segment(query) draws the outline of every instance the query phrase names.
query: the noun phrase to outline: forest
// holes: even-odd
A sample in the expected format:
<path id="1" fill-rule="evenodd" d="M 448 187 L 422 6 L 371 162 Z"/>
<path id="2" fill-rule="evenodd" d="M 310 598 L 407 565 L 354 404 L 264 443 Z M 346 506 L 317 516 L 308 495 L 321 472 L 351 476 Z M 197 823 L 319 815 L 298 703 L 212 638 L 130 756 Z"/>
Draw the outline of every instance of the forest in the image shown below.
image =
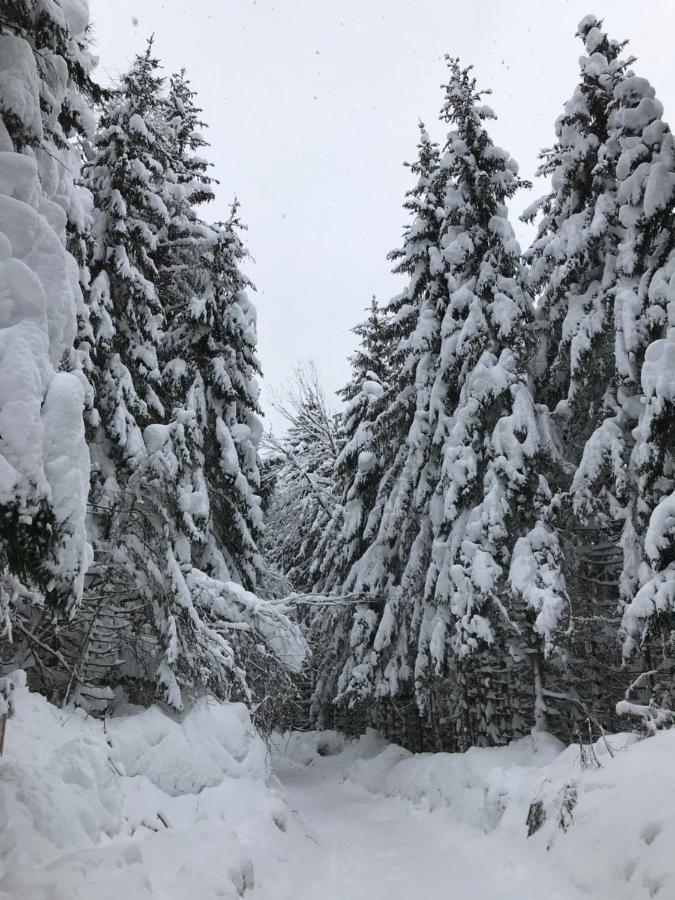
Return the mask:
<path id="1" fill-rule="evenodd" d="M 299 363 L 292 385 L 275 400 L 284 429 L 266 429 L 261 411 L 256 312 L 245 233 L 246 210 L 235 199 L 225 222 L 208 215 L 217 186 L 198 97 L 185 70 L 167 74 L 152 36 L 112 87 L 99 82 L 86 3 L 75 0 L 4 0 L 0 4 L 0 649 L 3 722 L 22 693 L 89 720 L 110 723 L 131 707 L 182 721 L 207 698 L 246 709 L 257 732 L 270 741 L 295 732 L 378 735 L 412 753 L 455 753 L 547 735 L 594 757 L 596 743 L 623 731 L 651 736 L 672 726 L 675 626 L 675 148 L 661 103 L 626 42 L 609 36 L 601 20 L 589 14 L 578 25 L 579 74 L 538 162 L 546 193 L 522 214 L 536 235 L 525 249 L 517 242 L 509 204 L 528 184 L 513 157 L 493 142 L 489 92 L 467 60 L 446 57 L 438 125 L 420 124 L 401 213 L 402 239 L 388 258 L 402 289 L 388 301 L 372 300 L 354 331 L 351 376 L 335 404 L 322 387 L 321 360 Z"/>

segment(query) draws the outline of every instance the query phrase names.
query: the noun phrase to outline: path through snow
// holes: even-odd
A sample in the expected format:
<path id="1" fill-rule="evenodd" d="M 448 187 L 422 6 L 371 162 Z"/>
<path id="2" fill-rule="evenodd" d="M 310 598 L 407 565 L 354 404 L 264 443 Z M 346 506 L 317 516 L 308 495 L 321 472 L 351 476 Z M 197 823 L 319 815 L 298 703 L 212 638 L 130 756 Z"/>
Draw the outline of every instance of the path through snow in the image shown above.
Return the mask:
<path id="1" fill-rule="evenodd" d="M 0 900 L 296 900 L 654 900 L 675 899 L 675 773 L 675 728 L 642 742 L 630 734 L 615 735 L 594 745 L 595 767 L 582 767 L 578 747 L 565 748 L 551 736 L 533 735 L 503 747 L 470 750 L 463 754 L 411 754 L 371 732 L 354 741 L 332 732 L 293 733 L 273 738 L 272 762 L 281 786 L 271 774 L 266 746 L 252 728 L 246 708 L 201 698 L 179 719 L 158 708 L 131 708 L 103 724 L 74 709 L 59 709 L 26 689 L 23 676 L 15 673 L 15 705 L 0 765 Z M 540 828 L 528 839 L 525 819 L 535 798 L 545 816 Z"/>
<path id="2" fill-rule="evenodd" d="M 513 841 L 481 832 L 453 821 L 449 809 L 438 809 L 432 812 L 403 799 L 373 795 L 361 786 L 343 780 L 339 767 L 322 766 L 321 770 L 278 757 L 275 769 L 287 792 L 294 820 L 289 826 L 304 834 L 304 840 L 289 840 L 286 860 L 276 860 L 273 870 L 258 873 L 255 897 L 282 900 L 459 900 L 574 900 L 583 896 L 533 848 L 522 841 Z M 270 878 L 275 880 L 275 891 L 271 891 Z"/>

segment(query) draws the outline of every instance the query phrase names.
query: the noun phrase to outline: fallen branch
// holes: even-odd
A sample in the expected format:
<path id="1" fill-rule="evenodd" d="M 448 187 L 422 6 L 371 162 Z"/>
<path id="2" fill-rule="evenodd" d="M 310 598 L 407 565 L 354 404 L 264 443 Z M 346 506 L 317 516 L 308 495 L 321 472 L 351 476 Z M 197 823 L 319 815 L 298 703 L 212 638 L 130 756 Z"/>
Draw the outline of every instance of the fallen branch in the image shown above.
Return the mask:
<path id="1" fill-rule="evenodd" d="M 385 598 L 366 593 L 355 593 L 342 595 L 318 594 L 293 594 L 288 596 L 274 601 L 274 603 L 292 605 L 327 606 L 373 605 L 382 604 Z"/>
<path id="2" fill-rule="evenodd" d="M 672 710 L 657 706 L 652 699 L 648 705 L 637 704 L 627 700 L 620 701 L 616 707 L 617 714 L 621 716 L 627 716 L 640 719 L 647 732 L 651 735 L 655 734 L 658 730 L 671 727 L 675 724 L 675 715 Z"/>
<path id="3" fill-rule="evenodd" d="M 625 693 L 625 699 L 617 703 L 616 708 L 617 716 L 627 716 L 639 719 L 648 734 L 653 735 L 660 729 L 672 727 L 675 723 L 675 713 L 667 706 L 658 706 L 652 696 L 647 705 L 636 703 L 630 700 L 630 696 L 633 691 L 642 685 L 645 680 L 658 673 L 656 669 L 641 673 L 629 686 Z"/>

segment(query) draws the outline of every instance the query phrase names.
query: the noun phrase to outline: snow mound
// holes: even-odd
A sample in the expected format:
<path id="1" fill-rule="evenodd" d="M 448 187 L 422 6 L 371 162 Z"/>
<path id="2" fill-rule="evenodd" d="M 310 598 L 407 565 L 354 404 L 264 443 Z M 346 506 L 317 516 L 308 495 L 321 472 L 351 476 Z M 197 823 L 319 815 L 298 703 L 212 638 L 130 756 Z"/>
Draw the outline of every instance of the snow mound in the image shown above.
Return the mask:
<path id="1" fill-rule="evenodd" d="M 121 803 L 114 781 L 114 774 L 108 765 L 109 750 L 102 735 L 97 735 L 85 726 L 80 714 L 62 714 L 40 697 L 27 692 L 23 679 L 15 676 L 14 715 L 8 722 L 5 751 L 0 768 L 0 871 L 3 875 L 14 867 L 36 865 L 73 846 L 92 847 L 106 834 L 114 833 L 121 811 Z"/>
<path id="2" fill-rule="evenodd" d="M 369 728 L 364 735 L 354 739 L 334 731 L 289 732 L 282 735 L 277 734 L 273 736 L 273 748 L 277 754 L 300 765 L 307 766 L 321 764 L 321 760 L 330 757 L 339 757 L 339 768 L 345 773 L 356 762 L 374 757 L 390 746 L 379 734 L 376 730 Z"/>
<path id="3" fill-rule="evenodd" d="M 223 704 L 209 698 L 202 698 L 185 715 L 180 722 L 156 707 L 111 720 L 108 727 L 109 736 L 126 775 L 144 775 L 159 789 L 172 796 L 198 793 L 205 788 L 217 785 L 225 778 L 264 778 L 268 775 L 265 746 L 253 728 L 246 707 L 241 703 Z"/>
<path id="4" fill-rule="evenodd" d="M 581 752 L 579 746 L 564 747 L 556 738 L 540 733 L 496 748 L 473 748 L 463 754 L 413 754 L 395 745 L 388 744 L 373 730 L 356 740 L 331 732 L 312 732 L 275 737 L 275 752 L 297 766 L 310 766 L 364 787 L 371 793 L 407 799 L 428 810 L 447 809 L 457 821 L 497 840 L 527 842 L 581 894 L 597 900 L 645 900 L 656 897 L 665 900 L 675 897 L 675 871 L 672 848 L 675 844 L 675 771 L 671 765 L 675 751 L 675 729 L 641 741 L 631 732 L 609 736 Z"/>
<path id="5" fill-rule="evenodd" d="M 504 810 L 507 780 L 513 780 L 516 772 L 538 769 L 549 765 L 560 753 L 565 745 L 550 735 L 538 734 L 515 741 L 505 747 L 489 748 L 472 748 L 465 753 L 412 753 L 396 745 L 389 744 L 372 729 L 354 741 L 331 732 L 309 732 L 276 738 L 275 748 L 293 761 L 300 764 L 339 768 L 342 776 L 374 793 L 392 797 L 400 797 L 423 805 L 430 810 L 445 807 L 451 807 L 462 821 L 484 831 L 492 830 L 497 824 Z M 340 759 L 333 761 L 326 758 L 337 754 Z"/>
<path id="6" fill-rule="evenodd" d="M 0 758 L 0 896 L 5 900 L 120 900 L 185 900 L 188 896 L 205 900 L 239 898 L 254 885 L 257 861 L 264 873 L 268 858 L 275 858 L 288 819 L 286 802 L 267 766 L 264 744 L 253 728 L 245 707 L 201 699 L 179 721 L 156 708 L 135 710 L 102 724 L 77 708 L 59 709 L 27 690 L 23 673 L 14 673 L 13 716 L 8 720 L 4 756 Z"/>
<path id="7" fill-rule="evenodd" d="M 613 757 L 602 740 L 593 747 L 600 767 L 581 768 L 578 748 L 570 747 L 549 767 L 541 772 L 545 776 L 534 802 L 540 800 L 546 815 L 543 825 L 530 839 L 540 845 L 542 852 L 548 851 L 556 863 L 590 896 L 618 900 L 644 900 L 655 897 L 667 900 L 675 896 L 675 868 L 672 863 L 675 843 L 675 775 L 671 762 L 675 753 L 675 729 L 641 741 L 630 734 L 614 735 L 608 741 Z M 533 802 L 520 785 L 517 799 L 504 822 L 505 827 L 522 829 L 522 819 L 526 804 Z"/>

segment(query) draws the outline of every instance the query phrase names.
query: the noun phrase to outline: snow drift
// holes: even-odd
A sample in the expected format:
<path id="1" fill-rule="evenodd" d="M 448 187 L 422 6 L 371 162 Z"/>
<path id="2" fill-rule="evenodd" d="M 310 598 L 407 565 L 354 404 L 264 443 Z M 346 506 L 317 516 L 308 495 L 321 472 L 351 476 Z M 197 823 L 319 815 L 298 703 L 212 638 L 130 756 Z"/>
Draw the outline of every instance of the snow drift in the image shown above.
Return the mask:
<path id="1" fill-rule="evenodd" d="M 463 870 L 456 885 L 456 897 L 538 896 L 516 891 L 524 882 L 563 900 L 584 896 L 601 900 L 670 900 L 675 894 L 672 848 L 675 841 L 675 778 L 670 761 L 675 750 L 675 730 L 641 741 L 633 734 L 618 734 L 583 750 L 539 733 L 499 748 L 475 748 L 463 754 L 414 754 L 388 743 L 373 730 L 356 740 L 331 732 L 293 733 L 274 737 L 272 757 L 295 799 L 291 813 L 281 785 L 271 773 L 269 755 L 244 706 L 201 698 L 179 718 L 156 707 L 145 710 L 130 706 L 103 724 L 75 708 L 59 709 L 26 689 L 22 673 L 14 674 L 14 714 L 8 723 L 4 756 L 0 760 L 0 897 L 4 900 L 119 900 L 217 900 L 246 896 L 254 900 L 371 896 L 369 878 L 388 864 L 367 854 L 383 854 L 396 834 L 402 856 L 397 865 L 420 872 L 418 841 L 434 840 L 423 852 L 432 897 L 444 896 L 448 884 L 437 880 L 444 867 L 437 855 L 452 851 L 453 859 L 485 859 L 516 879 L 503 894 L 499 875 Z M 352 878 L 347 871 L 352 863 L 362 867 Z M 340 893 L 343 882 L 355 889 Z M 311 810 L 302 806 L 312 796 Z"/>
<path id="2" fill-rule="evenodd" d="M 667 900 L 675 896 L 675 869 L 672 849 L 675 844 L 675 774 L 671 763 L 675 749 L 675 729 L 641 741 L 631 733 L 616 734 L 585 749 L 582 757 L 579 746 L 566 747 L 550 735 L 536 734 L 497 748 L 473 748 L 465 753 L 413 754 L 384 740 L 373 730 L 358 739 L 349 739 L 333 732 L 294 733 L 276 738 L 276 750 L 299 766 L 323 769 L 328 777 L 335 774 L 376 794 L 407 799 L 431 811 L 445 809 L 459 823 L 512 844 L 514 838 L 535 846 L 543 859 L 559 870 L 562 881 L 596 900 L 640 900 L 657 897 Z"/>
<path id="3" fill-rule="evenodd" d="M 60 710 L 27 689 L 21 672 L 15 675 L 14 715 L 8 722 L 5 753 L 0 762 L 0 897 L 15 900 L 71 900 L 76 896 L 100 900 L 162 898 L 173 900 L 239 897 L 254 884 L 255 874 L 252 849 L 265 856 L 286 825 L 286 805 L 269 771 L 264 744 L 252 726 L 245 706 L 201 699 L 179 720 L 154 707 L 144 711 L 133 707 L 104 725 L 76 708 Z"/>

